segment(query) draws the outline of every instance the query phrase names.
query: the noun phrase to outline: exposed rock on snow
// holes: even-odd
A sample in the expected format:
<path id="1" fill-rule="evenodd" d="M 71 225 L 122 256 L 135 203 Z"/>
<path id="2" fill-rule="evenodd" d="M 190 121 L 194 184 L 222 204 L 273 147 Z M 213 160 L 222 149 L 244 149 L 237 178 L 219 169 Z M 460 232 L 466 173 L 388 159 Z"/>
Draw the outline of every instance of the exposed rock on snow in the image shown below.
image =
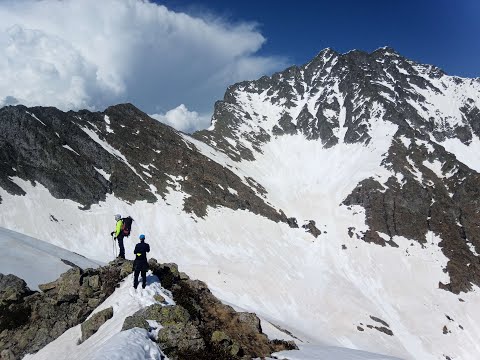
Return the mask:
<path id="1" fill-rule="evenodd" d="M 306 224 L 302 225 L 302 228 L 306 229 L 306 232 L 311 233 L 316 239 L 320 234 L 321 236 L 321 232 L 316 226 L 316 224 L 314 220 L 309 220 Z"/>
<path id="2" fill-rule="evenodd" d="M 109 319 L 113 317 L 113 307 L 108 308 L 103 310 L 96 313 L 91 317 L 82 323 L 81 327 L 82 335 L 81 341 L 83 342 L 97 332 L 100 327 Z"/>
<path id="3" fill-rule="evenodd" d="M 261 159 L 268 144 L 274 142 L 276 138 L 303 135 L 306 141 L 318 141 L 327 149 L 347 144 L 361 144 L 372 149 L 379 147 L 378 129 L 393 125 L 396 130 L 385 136 L 392 142 L 380 164 L 391 173 L 380 179 L 368 173 L 343 203 L 363 206 L 366 211 L 366 220 L 369 230 L 363 233 L 362 239 L 375 244 L 397 246 L 392 237 L 401 236 L 424 243 L 427 232 L 432 231 L 444 240 L 439 244 L 449 260 L 447 268 L 451 281 L 441 287 L 455 293 L 472 290 L 472 284 L 480 286 L 480 259 L 468 247 L 468 241 L 479 253 L 480 249 L 480 237 L 477 226 L 480 221 L 478 199 L 480 195 L 480 178 L 477 158 L 471 152 L 479 152 L 480 120 L 480 84 L 477 79 L 466 79 L 449 76 L 436 67 L 417 63 L 403 57 L 391 48 L 382 48 L 371 53 L 355 50 L 342 55 L 330 49 L 323 50 L 311 61 L 301 66 L 292 66 L 281 72 L 252 81 L 241 82 L 228 87 L 223 100 L 216 103 L 211 128 L 197 132 L 193 136 L 219 150 L 235 161 L 246 163 Z M 390 239 L 383 239 L 377 232 L 386 233 Z M 308 165 L 321 168 L 325 164 L 313 163 Z M 286 159 L 280 158 L 277 166 L 281 166 Z M 302 175 L 298 174 L 299 184 L 303 183 Z M 265 179 L 257 178 L 255 180 L 265 184 Z M 287 187 L 281 191 L 296 191 Z"/>
<path id="4" fill-rule="evenodd" d="M 215 108 L 211 128 L 188 137 L 154 121 L 130 104 L 114 106 L 99 114 L 86 111 L 63 113 L 51 108 L 6 107 L 0 110 L 0 223 L 6 225 L 105 262 L 112 250 L 105 227 L 113 212 L 130 213 L 139 220 L 137 229 L 149 234 L 153 253 L 167 261 L 177 261 L 196 277 L 204 279 L 216 295 L 229 303 L 259 314 L 318 342 L 391 354 L 399 357 L 437 360 L 445 356 L 476 360 L 480 330 L 471 319 L 478 315 L 480 275 L 479 138 L 480 80 L 450 77 L 436 67 L 416 63 L 385 47 L 369 54 L 358 50 L 343 55 L 327 48 L 304 66 L 294 66 L 272 76 L 232 85 Z M 138 344 L 138 355 L 147 353 L 141 344 L 158 357 L 159 349 L 143 329 L 129 329 L 112 340 L 112 346 L 128 338 Z M 193 284 L 171 266 L 165 268 L 165 284 L 183 295 Z M 337 357 L 355 356 L 350 351 L 305 347 L 302 354 Z M 311 219 L 320 232 L 322 241 L 313 241 L 293 219 Z M 55 302 L 59 295 L 66 303 L 77 295 L 55 283 L 45 288 Z M 215 336 L 224 351 L 240 341 L 229 330 Z M 463 329 L 447 322 L 449 333 L 442 335 L 446 312 L 462 323 Z M 123 292 L 125 297 L 137 311 L 144 298 Z M 119 332 L 122 322 L 118 313 L 99 329 L 100 334 L 115 321 Z M 367 320 L 369 313 L 386 320 L 390 326 Z M 193 320 L 197 318 L 187 302 L 176 304 L 186 309 Z M 76 223 L 82 228 L 70 237 L 66 236 Z M 87 301 L 90 309 L 99 304 L 96 298 Z M 78 339 L 79 325 L 68 335 Z M 207 337 L 201 339 L 210 347 L 212 330 Z M 95 336 L 80 345 L 85 351 Z M 154 288 L 170 299 L 157 282 Z M 390 329 L 394 337 L 375 328 Z M 152 292 L 147 305 L 155 302 Z M 38 358 L 48 359 L 48 352 Z M 71 281 L 79 277 L 72 272 Z"/>

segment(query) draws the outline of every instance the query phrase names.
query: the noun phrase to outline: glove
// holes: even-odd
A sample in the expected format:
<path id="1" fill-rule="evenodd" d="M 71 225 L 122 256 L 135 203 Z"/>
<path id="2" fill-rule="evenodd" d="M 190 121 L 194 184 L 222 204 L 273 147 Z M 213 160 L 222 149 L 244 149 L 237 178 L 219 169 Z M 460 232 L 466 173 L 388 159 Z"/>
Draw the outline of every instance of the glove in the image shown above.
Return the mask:
<path id="1" fill-rule="evenodd" d="M 111 236 L 113 236 L 115 232 L 113 230 L 111 233 Z"/>

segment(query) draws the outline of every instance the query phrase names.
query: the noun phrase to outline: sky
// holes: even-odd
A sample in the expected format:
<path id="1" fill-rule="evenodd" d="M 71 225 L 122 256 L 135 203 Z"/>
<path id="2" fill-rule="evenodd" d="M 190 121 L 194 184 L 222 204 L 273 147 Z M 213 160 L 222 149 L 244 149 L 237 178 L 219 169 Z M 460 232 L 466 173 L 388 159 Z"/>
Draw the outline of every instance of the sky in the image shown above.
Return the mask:
<path id="1" fill-rule="evenodd" d="M 222 98 L 227 86 L 239 81 L 256 79 L 295 64 L 300 65 L 307 62 L 324 48 L 329 47 L 341 52 L 357 49 L 369 51 L 388 45 L 412 60 L 437 65 L 449 74 L 467 77 L 480 77 L 480 20 L 480 0 L 449 1 L 445 0 L 405 1 L 311 1 L 297 0 L 293 2 L 262 1 L 114 0 L 0 0 L 0 106 L 17 104 L 55 106 L 63 110 L 91 109 L 101 111 L 112 104 L 130 102 L 161 121 L 187 132 L 208 127 L 215 101 Z"/>

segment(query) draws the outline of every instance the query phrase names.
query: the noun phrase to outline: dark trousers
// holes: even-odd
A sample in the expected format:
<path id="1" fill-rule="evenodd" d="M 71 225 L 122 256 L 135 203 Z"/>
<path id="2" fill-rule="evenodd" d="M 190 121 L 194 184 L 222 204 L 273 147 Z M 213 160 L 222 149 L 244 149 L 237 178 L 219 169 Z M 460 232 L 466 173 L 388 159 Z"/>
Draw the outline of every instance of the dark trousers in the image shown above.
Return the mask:
<path id="1" fill-rule="evenodd" d="M 140 273 L 142 277 L 142 288 L 145 288 L 146 286 L 146 274 L 147 270 L 143 268 L 138 268 L 137 266 L 134 271 L 134 288 L 136 289 L 138 285 L 138 277 Z"/>
<path id="2" fill-rule="evenodd" d="M 117 239 L 119 247 L 119 257 L 124 258 L 125 258 L 125 251 L 124 244 L 123 239 L 124 241 L 124 235 L 122 231 L 118 236 Z"/>

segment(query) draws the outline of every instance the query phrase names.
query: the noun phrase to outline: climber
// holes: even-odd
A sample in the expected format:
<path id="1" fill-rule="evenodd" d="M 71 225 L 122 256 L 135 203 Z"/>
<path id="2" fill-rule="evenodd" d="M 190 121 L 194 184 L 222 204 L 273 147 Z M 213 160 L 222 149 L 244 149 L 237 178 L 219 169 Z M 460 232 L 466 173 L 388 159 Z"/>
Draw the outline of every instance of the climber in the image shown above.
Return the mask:
<path id="1" fill-rule="evenodd" d="M 144 289 L 146 286 L 146 273 L 148 269 L 148 263 L 146 253 L 150 251 L 150 247 L 148 243 L 145 243 L 145 235 L 141 234 L 139 237 L 140 243 L 136 244 L 134 251 L 135 256 L 134 265 L 134 288 L 136 289 L 138 285 L 138 276 L 141 272 L 142 280 L 142 288 Z"/>
<path id="2" fill-rule="evenodd" d="M 119 249 L 119 258 L 125 259 L 125 252 L 123 240 L 125 235 L 123 229 L 123 222 L 120 214 L 116 214 L 115 217 L 116 222 L 116 226 L 115 231 L 114 231 L 110 234 L 118 241 Z"/>

